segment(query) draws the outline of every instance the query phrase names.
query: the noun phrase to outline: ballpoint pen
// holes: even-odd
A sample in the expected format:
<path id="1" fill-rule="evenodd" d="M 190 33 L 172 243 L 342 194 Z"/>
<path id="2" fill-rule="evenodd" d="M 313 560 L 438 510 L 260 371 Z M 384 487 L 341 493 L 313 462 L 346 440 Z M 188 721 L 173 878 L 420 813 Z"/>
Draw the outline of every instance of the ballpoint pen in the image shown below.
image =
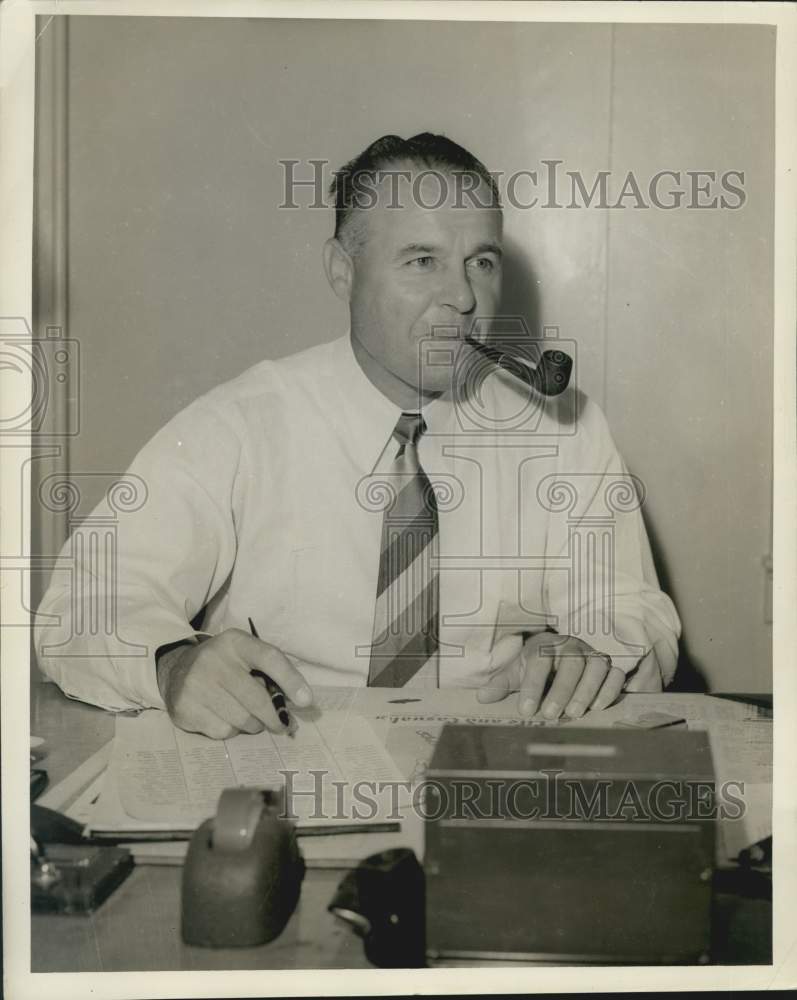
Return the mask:
<path id="1" fill-rule="evenodd" d="M 251 669 L 249 674 L 262 680 L 270 696 L 272 704 L 282 724 L 288 731 L 289 735 L 293 737 L 291 718 L 287 710 L 284 692 L 274 680 L 261 670 Z M 255 638 L 260 638 L 251 616 L 248 620 L 251 633 Z"/>

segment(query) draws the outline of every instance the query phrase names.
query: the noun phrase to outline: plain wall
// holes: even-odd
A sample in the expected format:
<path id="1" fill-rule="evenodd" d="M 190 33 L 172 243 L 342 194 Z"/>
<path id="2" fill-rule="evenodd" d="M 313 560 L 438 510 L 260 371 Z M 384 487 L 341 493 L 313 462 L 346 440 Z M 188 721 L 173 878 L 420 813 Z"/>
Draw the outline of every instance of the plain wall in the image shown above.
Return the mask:
<path id="1" fill-rule="evenodd" d="M 322 277 L 320 248 L 332 230 L 331 210 L 282 211 L 284 159 L 325 159 L 333 170 L 385 132 L 442 131 L 474 151 L 494 171 L 540 170 L 542 159 L 558 159 L 591 181 L 599 170 L 611 170 L 615 195 L 629 169 L 645 180 L 660 170 L 744 170 L 746 201 L 741 210 L 506 209 L 509 265 L 504 308 L 525 313 L 536 332 L 548 324 L 576 342 L 576 382 L 603 406 L 631 470 L 647 486 L 646 514 L 662 578 L 685 623 L 681 684 L 706 682 L 713 690 L 760 691 L 771 689 L 771 627 L 765 623 L 766 572 L 761 561 L 771 552 L 772 292 L 774 30 L 765 27 L 419 23 L 71 17 L 68 44 L 68 335 L 80 340 L 82 431 L 72 442 L 69 461 L 72 472 L 121 472 L 152 433 L 197 395 L 253 364 L 330 339 L 345 330 L 347 316 Z"/>

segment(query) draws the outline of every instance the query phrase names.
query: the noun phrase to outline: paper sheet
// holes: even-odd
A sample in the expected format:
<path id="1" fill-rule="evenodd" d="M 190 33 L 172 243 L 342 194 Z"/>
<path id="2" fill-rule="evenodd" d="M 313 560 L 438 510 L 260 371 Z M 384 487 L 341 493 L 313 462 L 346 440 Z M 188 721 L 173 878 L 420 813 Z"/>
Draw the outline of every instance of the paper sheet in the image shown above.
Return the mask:
<path id="1" fill-rule="evenodd" d="M 363 782 L 400 783 L 397 767 L 365 718 L 332 711 L 323 713 L 316 719 L 299 719 L 293 738 L 285 734 L 243 734 L 222 742 L 176 729 L 165 713 L 152 710 L 133 718 L 119 717 L 107 778 L 89 819 L 92 830 L 192 829 L 215 812 L 220 792 L 229 786 L 280 787 L 287 786 L 293 791 L 288 805 L 300 820 L 316 823 L 328 819 L 343 821 L 380 818 L 382 813 L 360 806 L 355 812 L 351 794 Z"/>
<path id="2" fill-rule="evenodd" d="M 734 859 L 744 849 L 772 834 L 772 798 L 773 752 L 772 721 L 764 718 L 746 717 L 740 719 L 720 722 L 708 727 L 710 736 L 718 787 L 724 784 L 744 804 L 743 814 L 737 818 L 728 818 L 720 823 L 722 860 Z"/>
<path id="3" fill-rule="evenodd" d="M 107 775 L 107 770 L 103 770 L 84 790 L 65 811 L 69 817 L 85 825 L 88 823 L 94 807 L 98 801 Z M 108 750 L 110 755 L 110 744 Z"/>

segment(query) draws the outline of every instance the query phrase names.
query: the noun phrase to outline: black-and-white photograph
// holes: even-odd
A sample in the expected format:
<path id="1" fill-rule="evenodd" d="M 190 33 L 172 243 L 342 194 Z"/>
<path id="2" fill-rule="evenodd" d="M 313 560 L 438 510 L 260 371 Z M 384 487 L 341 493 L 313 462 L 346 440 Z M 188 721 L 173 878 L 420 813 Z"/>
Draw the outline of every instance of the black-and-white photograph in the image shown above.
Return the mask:
<path id="1" fill-rule="evenodd" d="M 3 667 L 4 718 L 18 766 L 3 806 L 23 815 L 14 853 L 4 821 L 4 895 L 6 951 L 12 997 L 129 996 L 291 995 L 794 986 L 793 930 L 773 928 L 773 901 L 789 887 L 794 811 L 773 741 L 774 699 L 786 729 L 793 706 L 793 649 L 779 652 L 772 627 L 793 629 L 793 527 L 778 537 L 794 464 L 794 186 L 779 189 L 795 146 L 777 118 L 793 104 L 794 19 L 785 4 L 723 4 L 723 17 L 690 17 L 683 5 L 562 5 L 474 4 L 253 5 L 247 17 L 214 4 L 159 11 L 92 3 L 28 5 L 26 50 L 5 74 L 31 101 L 17 116 L 29 195 L 4 171 L 4 247 L 14 247 L 16 283 L 2 282 L 3 646 L 22 658 Z M 30 880 L 22 865 L 28 813 L 18 806 L 30 738 Z"/>

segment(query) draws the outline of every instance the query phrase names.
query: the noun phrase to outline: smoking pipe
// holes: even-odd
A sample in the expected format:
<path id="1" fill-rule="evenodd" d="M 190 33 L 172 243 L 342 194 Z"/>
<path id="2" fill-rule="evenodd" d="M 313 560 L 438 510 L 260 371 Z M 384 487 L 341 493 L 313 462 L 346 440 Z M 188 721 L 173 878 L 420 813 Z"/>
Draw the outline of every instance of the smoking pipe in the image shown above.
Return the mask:
<path id="1" fill-rule="evenodd" d="M 546 396 L 555 396 L 560 394 L 567 388 L 572 370 L 572 359 L 561 350 L 547 350 L 543 352 L 539 363 L 535 366 L 525 359 L 476 340 L 467 335 L 464 339 L 466 343 L 501 368 L 538 392 Z"/>

